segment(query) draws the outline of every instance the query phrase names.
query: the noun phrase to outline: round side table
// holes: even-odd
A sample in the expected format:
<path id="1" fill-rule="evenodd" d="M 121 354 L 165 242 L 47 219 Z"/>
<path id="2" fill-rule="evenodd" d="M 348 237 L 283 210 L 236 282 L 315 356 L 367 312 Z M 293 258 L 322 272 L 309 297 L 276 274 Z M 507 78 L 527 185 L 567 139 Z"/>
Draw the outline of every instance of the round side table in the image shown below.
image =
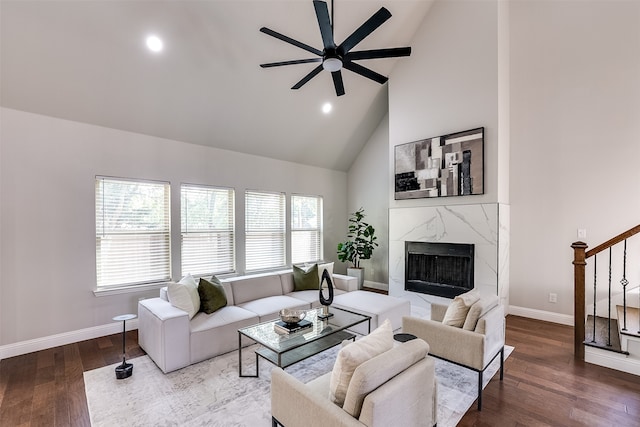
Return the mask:
<path id="1" fill-rule="evenodd" d="M 394 340 L 403 343 L 417 338 L 415 335 L 406 333 L 398 333 L 393 336 Z"/>
<path id="2" fill-rule="evenodd" d="M 133 368 L 133 364 L 129 363 L 126 363 L 125 359 L 126 353 L 125 347 L 126 333 L 126 321 L 131 320 L 137 317 L 135 314 L 123 314 L 125 315 L 120 315 L 113 318 L 114 321 L 123 321 L 122 346 L 122 364 L 117 366 L 115 369 L 116 377 L 118 379 L 124 379 L 130 377 L 132 374 Z"/>

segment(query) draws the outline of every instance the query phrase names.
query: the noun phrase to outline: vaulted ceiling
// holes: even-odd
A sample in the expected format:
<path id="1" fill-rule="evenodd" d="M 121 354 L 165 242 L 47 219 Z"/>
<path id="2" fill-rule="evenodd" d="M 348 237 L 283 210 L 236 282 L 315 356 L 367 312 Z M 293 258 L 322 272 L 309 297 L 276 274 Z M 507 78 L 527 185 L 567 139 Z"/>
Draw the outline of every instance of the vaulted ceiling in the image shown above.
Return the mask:
<path id="1" fill-rule="evenodd" d="M 259 32 L 265 26 L 321 50 L 322 40 L 311 0 L 207 0 L 203 1 L 87 0 L 1 0 L 0 5 L 0 101 L 2 106 L 35 113 L 197 144 L 338 170 L 347 170 L 387 110 L 387 87 L 345 70 L 343 74 L 346 96 L 336 97 L 330 73 L 323 71 L 299 90 L 289 89 L 317 65 L 313 63 L 266 69 L 258 67 L 261 63 L 314 57 L 308 52 Z M 410 46 L 413 36 L 429 9 L 431 0 L 335 0 L 334 27 L 336 44 L 343 40 L 381 7 L 387 7 L 393 16 L 357 46 L 357 50 Z M 397 61 L 412 61 L 408 58 L 367 60 L 360 63 L 387 77 Z M 146 49 L 145 37 L 154 33 L 163 39 L 165 47 L 159 54 Z M 320 109 L 325 102 L 333 103 L 333 112 L 324 115 Z"/>

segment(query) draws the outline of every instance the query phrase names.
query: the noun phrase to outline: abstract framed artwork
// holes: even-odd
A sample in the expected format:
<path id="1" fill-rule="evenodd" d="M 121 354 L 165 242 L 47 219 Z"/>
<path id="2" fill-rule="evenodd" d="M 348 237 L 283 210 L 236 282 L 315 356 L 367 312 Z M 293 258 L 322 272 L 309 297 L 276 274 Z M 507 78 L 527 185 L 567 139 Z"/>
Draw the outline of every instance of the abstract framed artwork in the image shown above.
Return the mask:
<path id="1" fill-rule="evenodd" d="M 407 199 L 473 195 L 484 194 L 484 127 L 473 129 L 395 146 L 395 200 Z"/>

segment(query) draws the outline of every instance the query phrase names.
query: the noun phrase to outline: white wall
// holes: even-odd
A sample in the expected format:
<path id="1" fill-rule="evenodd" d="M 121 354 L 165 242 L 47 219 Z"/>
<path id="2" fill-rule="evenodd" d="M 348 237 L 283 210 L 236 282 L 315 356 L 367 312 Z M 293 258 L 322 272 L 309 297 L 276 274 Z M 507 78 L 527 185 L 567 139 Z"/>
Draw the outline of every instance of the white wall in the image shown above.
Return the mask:
<path id="1" fill-rule="evenodd" d="M 474 196 L 404 200 L 394 201 L 393 179 L 389 183 L 390 207 L 405 207 L 489 203 L 498 201 L 498 126 L 499 122 L 498 101 L 498 10 L 496 1 L 435 1 L 411 43 L 412 53 L 410 57 L 398 62 L 390 77 L 389 88 L 389 107 L 390 149 L 389 176 L 393 176 L 394 146 L 401 144 L 460 131 L 481 127 L 485 128 L 484 162 L 484 180 L 485 194 Z"/>
<path id="2" fill-rule="evenodd" d="M 640 223 L 640 168 L 636 165 L 640 155 L 640 18 L 640 3 L 620 1 L 554 1 L 517 1 L 511 3 L 510 37 L 511 49 L 511 272 L 510 300 L 512 305 L 573 315 L 572 242 L 577 241 L 577 228 L 587 228 L 587 243 L 592 247 Z M 636 257 L 629 272 L 632 285 L 640 284 L 640 271 Z M 558 304 L 547 302 L 550 291 L 558 294 Z M 614 284 L 619 284 L 620 276 L 614 278 Z M 600 277 L 605 278 L 604 266 Z"/>
<path id="3" fill-rule="evenodd" d="M 371 260 L 362 261 L 362 265 L 365 269 L 365 280 L 388 284 L 388 257 L 389 245 L 388 222 L 388 195 L 386 191 L 389 180 L 387 173 L 389 130 L 388 116 L 384 116 L 377 128 L 348 171 L 348 182 L 347 189 L 348 199 L 347 204 L 348 212 L 353 212 L 363 206 L 366 216 L 365 221 L 374 226 L 379 246 L 374 251 Z"/>
<path id="4" fill-rule="evenodd" d="M 156 291 L 96 297 L 92 292 L 95 288 L 95 222 L 94 187 L 95 175 L 101 175 L 170 181 L 172 185 L 172 210 L 176 212 L 180 182 L 234 187 L 236 191 L 236 212 L 244 212 L 243 194 L 245 189 L 275 190 L 290 193 L 317 194 L 324 196 L 325 259 L 336 260 L 335 250 L 331 250 L 343 237 L 346 226 L 346 173 L 311 167 L 84 124 L 2 108 L 1 112 L 0 155 L 0 230 L 2 234 L 0 266 L 0 345 L 4 345 L 108 324 L 115 315 L 137 311 L 138 298 L 158 295 Z M 242 259 L 244 224 L 237 222 L 237 249 Z M 172 239 L 180 235 L 173 221 Z M 179 275 L 174 261 L 174 280 Z"/>

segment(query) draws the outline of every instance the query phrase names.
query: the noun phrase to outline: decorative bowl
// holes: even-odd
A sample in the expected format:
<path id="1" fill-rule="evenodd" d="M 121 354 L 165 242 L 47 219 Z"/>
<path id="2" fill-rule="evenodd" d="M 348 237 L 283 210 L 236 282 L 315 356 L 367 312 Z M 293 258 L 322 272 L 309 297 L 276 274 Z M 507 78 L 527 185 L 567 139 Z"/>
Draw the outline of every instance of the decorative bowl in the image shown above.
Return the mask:
<path id="1" fill-rule="evenodd" d="M 306 314 L 306 310 L 292 309 L 283 309 L 279 311 L 280 319 L 284 322 L 288 324 L 295 324 L 299 322 L 305 318 Z"/>

